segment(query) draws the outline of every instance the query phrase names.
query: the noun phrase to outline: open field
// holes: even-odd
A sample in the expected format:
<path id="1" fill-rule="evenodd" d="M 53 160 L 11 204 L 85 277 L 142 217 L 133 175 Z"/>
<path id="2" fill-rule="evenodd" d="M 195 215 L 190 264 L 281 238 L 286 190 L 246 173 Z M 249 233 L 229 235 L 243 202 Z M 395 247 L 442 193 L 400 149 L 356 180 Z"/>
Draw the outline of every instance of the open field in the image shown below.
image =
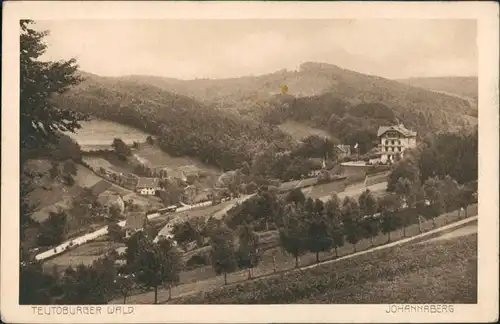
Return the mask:
<path id="1" fill-rule="evenodd" d="M 316 136 L 331 138 L 329 133 L 320 129 L 314 128 L 309 126 L 305 124 L 292 121 L 286 121 L 286 122 L 278 126 L 280 130 L 288 134 L 298 141 L 300 141 L 305 138 L 312 135 L 318 135 Z"/>
<path id="2" fill-rule="evenodd" d="M 173 169 L 184 166 L 193 165 L 202 170 L 216 172 L 220 171 L 195 159 L 188 157 L 178 157 L 172 156 L 159 148 L 159 147 L 150 145 L 146 143 L 142 143 L 134 152 L 139 157 L 148 161 L 152 167 L 167 167 Z"/>
<path id="3" fill-rule="evenodd" d="M 311 177 L 313 178 L 309 178 L 301 180 L 296 180 L 285 182 L 280 185 L 279 190 L 284 191 L 292 190 L 293 189 L 297 188 L 301 188 L 315 185 L 318 182 L 317 177 Z"/>
<path id="4" fill-rule="evenodd" d="M 121 138 L 125 143 L 130 144 L 134 142 L 144 142 L 149 134 L 146 133 L 140 130 L 117 123 L 109 121 L 95 119 L 90 121 L 80 123 L 82 128 L 75 133 L 68 133 L 69 136 L 76 140 L 83 150 L 88 146 L 111 145 L 114 138 Z"/>
<path id="5" fill-rule="evenodd" d="M 92 169 L 97 170 L 100 168 L 109 169 L 111 169 L 115 166 L 105 159 L 101 157 L 89 156 L 84 156 L 82 159 L 85 163 L 89 165 Z"/>
<path id="6" fill-rule="evenodd" d="M 27 198 L 30 203 L 35 205 L 40 209 L 54 204 L 62 200 L 67 197 L 73 197 L 79 194 L 83 189 L 77 186 L 68 187 L 59 183 L 51 185 L 48 189 L 41 187 L 37 188 L 30 193 Z"/>
<path id="7" fill-rule="evenodd" d="M 336 260 L 260 279 L 218 288 L 211 291 L 173 300 L 172 303 L 183 304 L 201 303 L 201 297 L 204 303 L 235 304 L 311 303 L 473 303 L 477 302 L 477 237 L 474 233 L 466 236 L 422 244 L 404 244 Z"/>
<path id="8" fill-rule="evenodd" d="M 308 197 L 310 197 L 314 199 L 318 199 L 322 197 L 330 195 L 335 192 L 335 193 L 339 193 L 345 190 L 347 185 L 346 186 L 346 181 L 342 180 L 340 181 L 336 181 L 328 183 L 317 185 L 313 187 L 303 189 L 304 194 Z"/>
<path id="9" fill-rule="evenodd" d="M 76 268 L 79 264 L 89 265 L 98 259 L 103 257 L 107 253 L 119 247 L 124 246 L 124 244 L 110 241 L 97 241 L 88 243 L 70 250 L 66 253 L 56 256 L 43 263 L 45 269 L 51 269 L 55 266 L 62 270 L 70 266 Z"/>
<path id="10" fill-rule="evenodd" d="M 66 197 L 62 198 L 51 192 L 54 196 L 55 197 L 59 197 L 59 200 L 58 200 L 54 202 L 50 205 L 40 208 L 33 212 L 31 216 L 32 219 L 38 222 L 42 222 L 49 218 L 50 214 L 51 213 L 55 213 L 59 211 L 60 210 L 66 210 L 70 208 L 71 204 L 72 197 Z"/>
<path id="11" fill-rule="evenodd" d="M 77 164 L 77 174 L 74 178 L 76 184 L 81 187 L 87 188 L 91 187 L 97 183 L 102 180 L 102 178 L 98 176 L 93 172 L 86 167 L 80 164 Z"/>
<path id="12" fill-rule="evenodd" d="M 87 184 L 92 181 L 82 183 L 80 174 L 75 177 L 75 183 L 73 186 L 69 186 L 61 182 L 60 178 L 52 179 L 49 175 L 49 169 L 52 167 L 50 161 L 42 159 L 38 160 L 30 160 L 25 165 L 25 171 L 33 171 L 39 174 L 34 180 L 35 186 L 34 190 L 29 193 L 26 197 L 29 204 L 35 207 L 35 211 L 32 216 L 33 219 L 40 222 L 48 218 L 49 212 L 54 212 L 61 208 L 63 209 L 67 207 L 72 199 L 83 191 L 82 187 L 85 187 L 81 184 Z M 79 168 L 77 172 L 81 172 Z"/>
<path id="13" fill-rule="evenodd" d="M 477 303 L 477 234 L 446 241 L 439 244 L 413 245 L 399 246 L 319 266 L 314 268 L 283 274 L 278 276 L 217 289 L 204 294 L 178 299 L 175 303 L 192 304 L 201 303 L 234 304 L 258 304 L 299 303 L 309 304 L 328 303 L 346 304 L 351 303 L 421 303 L 447 304 L 456 303 Z"/>
<path id="14" fill-rule="evenodd" d="M 214 289 L 220 289 L 224 282 L 222 276 L 217 276 L 210 265 L 181 273 L 181 284 L 172 289 L 172 297 L 177 298 L 203 292 L 208 292 Z M 295 262 L 294 258 L 283 251 L 280 247 L 275 247 L 267 250 L 263 252 L 262 259 L 258 266 L 252 270 L 253 277 L 265 277 L 280 272 L 293 270 Z M 338 257 L 342 257 L 347 256 L 353 253 L 367 250 L 371 248 L 372 244 L 369 239 L 363 239 L 356 244 L 356 250 L 352 245 L 347 243 L 338 249 L 337 253 Z M 435 223 L 438 228 L 456 221 L 463 218 L 463 215 L 459 216 L 457 211 L 445 214 L 436 218 Z M 248 278 L 248 270 L 241 270 L 227 275 L 228 284 L 233 284 L 242 285 Z M 153 291 L 129 297 L 128 302 L 140 304 L 143 303 L 151 303 L 153 299 Z M 315 254 L 311 253 L 300 256 L 300 266 L 305 266 L 315 264 Z M 373 246 L 382 246 L 388 242 L 388 235 L 380 234 L 373 238 Z M 418 223 L 407 227 L 405 230 L 406 237 L 413 237 L 419 234 L 419 228 Z M 390 234 L 392 243 L 404 238 L 402 229 L 394 231 Z M 335 259 L 336 255 L 335 250 L 330 252 L 320 253 L 320 259 L 323 261 Z M 167 301 L 168 297 L 168 289 L 160 290 L 158 292 L 158 297 L 160 301 Z M 432 220 L 422 222 L 421 227 L 424 232 L 433 229 Z M 472 205 L 468 207 L 468 216 L 477 215 L 477 205 Z M 276 238 L 276 244 L 278 243 L 277 236 L 270 234 Z M 123 301 L 118 299 L 115 303 L 120 303 Z"/>

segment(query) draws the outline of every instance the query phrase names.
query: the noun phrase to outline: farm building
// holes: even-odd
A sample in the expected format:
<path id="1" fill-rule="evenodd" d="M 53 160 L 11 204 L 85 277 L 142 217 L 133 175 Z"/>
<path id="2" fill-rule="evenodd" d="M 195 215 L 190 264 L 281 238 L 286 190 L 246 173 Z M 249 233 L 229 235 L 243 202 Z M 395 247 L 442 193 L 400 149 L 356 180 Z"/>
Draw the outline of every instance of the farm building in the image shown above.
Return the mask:
<path id="1" fill-rule="evenodd" d="M 142 177 L 138 179 L 136 188 L 136 192 L 137 192 L 142 195 L 155 195 L 157 190 L 161 189 L 159 185 L 159 179 L 157 178 L 150 178 Z"/>
<path id="2" fill-rule="evenodd" d="M 134 234 L 135 232 L 142 231 L 147 223 L 147 218 L 146 213 L 142 212 L 131 212 L 127 214 L 127 215 L 124 227 L 125 233 L 125 237 L 127 238 Z"/>
<path id="3" fill-rule="evenodd" d="M 104 193 L 98 196 L 97 200 L 100 204 L 109 208 L 113 206 L 117 208 L 121 212 L 123 212 L 125 208 L 125 205 L 123 200 L 121 196 L 117 193 L 108 192 L 104 192 Z"/>

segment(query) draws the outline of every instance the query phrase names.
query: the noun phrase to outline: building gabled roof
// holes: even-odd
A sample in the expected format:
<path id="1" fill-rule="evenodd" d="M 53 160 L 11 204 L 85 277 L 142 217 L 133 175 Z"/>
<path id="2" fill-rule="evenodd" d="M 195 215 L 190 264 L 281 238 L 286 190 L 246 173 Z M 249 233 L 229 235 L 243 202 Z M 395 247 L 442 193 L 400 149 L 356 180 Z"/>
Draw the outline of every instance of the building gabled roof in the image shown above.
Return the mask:
<path id="1" fill-rule="evenodd" d="M 382 135 L 388 131 L 396 131 L 400 133 L 406 137 L 412 137 L 416 136 L 417 133 L 412 131 L 405 128 L 403 124 L 399 124 L 401 125 L 389 126 L 383 126 L 379 127 L 377 134 L 378 137 L 382 136 Z"/>
<path id="2" fill-rule="evenodd" d="M 150 178 L 142 177 L 138 179 L 138 180 L 136 188 L 140 189 L 143 188 L 158 188 L 159 186 L 159 179 L 157 178 Z"/>
<path id="3" fill-rule="evenodd" d="M 141 229 L 145 226 L 146 219 L 146 214 L 143 212 L 129 212 L 127 215 L 125 224 L 124 229 L 136 230 Z"/>

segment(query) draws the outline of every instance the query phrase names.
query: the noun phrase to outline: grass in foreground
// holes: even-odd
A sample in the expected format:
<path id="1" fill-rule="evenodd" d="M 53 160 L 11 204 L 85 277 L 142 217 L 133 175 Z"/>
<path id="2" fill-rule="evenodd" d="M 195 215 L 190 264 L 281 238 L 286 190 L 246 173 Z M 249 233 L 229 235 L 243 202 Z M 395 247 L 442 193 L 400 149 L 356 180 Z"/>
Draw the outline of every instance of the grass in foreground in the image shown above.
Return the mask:
<path id="1" fill-rule="evenodd" d="M 391 248 L 328 264 L 309 269 L 291 272 L 280 275 L 220 288 L 207 292 L 179 298 L 171 302 L 178 304 L 266 304 L 301 303 L 477 303 L 477 234 L 456 239 L 434 243 L 407 245 Z"/>

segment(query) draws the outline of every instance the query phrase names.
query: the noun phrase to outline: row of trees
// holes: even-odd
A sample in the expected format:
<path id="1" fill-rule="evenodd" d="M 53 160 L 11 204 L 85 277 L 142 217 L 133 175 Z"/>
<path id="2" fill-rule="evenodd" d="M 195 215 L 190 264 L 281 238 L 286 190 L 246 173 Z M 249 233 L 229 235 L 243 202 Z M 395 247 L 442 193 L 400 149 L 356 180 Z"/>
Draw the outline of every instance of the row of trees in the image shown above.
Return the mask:
<path id="1" fill-rule="evenodd" d="M 421 186 L 417 188 L 407 179 L 401 178 L 397 183 L 394 192 L 378 197 L 368 190 L 364 191 L 357 200 L 347 196 L 341 201 L 335 193 L 325 202 L 305 197 L 300 189 L 293 190 L 284 197 L 279 197 L 275 193 L 265 190 L 229 211 L 222 224 L 216 222 L 210 227 L 201 219 L 190 220 L 175 227 L 173 232 L 175 240 L 184 244 L 196 240 L 198 247 L 202 246 L 205 237 L 209 237 L 212 249 L 212 263 L 216 272 L 226 274 L 242 267 L 252 268 L 259 263 L 258 238 L 254 230 L 278 229 L 282 248 L 296 258 L 296 266 L 299 266 L 299 257 L 306 252 L 316 253 L 316 259 L 319 263 L 319 253 L 335 249 L 337 255 L 337 249 L 347 243 L 352 244 L 355 251 L 357 242 L 364 238 L 372 240 L 380 233 L 385 233 L 391 241 L 390 233 L 401 228 L 406 237 L 406 227 L 412 224 L 421 224 L 421 217 L 433 220 L 442 213 L 466 207 L 475 201 L 473 186 L 461 186 L 449 176 L 444 179 L 434 178 L 429 179 Z M 249 236 L 257 238 L 250 240 L 255 244 L 251 262 L 244 264 L 238 263 L 238 250 L 236 242 L 241 240 L 242 232 Z M 244 254 L 247 259 L 249 254 Z"/>
<path id="2" fill-rule="evenodd" d="M 432 219 L 443 212 L 473 202 L 473 189 L 461 187 L 449 177 L 443 180 L 435 178 L 427 179 L 422 188 L 424 202 L 418 200 L 408 206 L 407 181 L 399 180 L 396 192 L 377 198 L 368 190 L 362 193 L 357 200 L 350 197 L 340 200 L 335 194 L 325 203 L 305 197 L 300 190 L 295 190 L 280 198 L 266 191 L 261 192 L 253 202 L 255 210 L 249 215 L 250 208 L 238 210 L 248 217 L 230 218 L 224 222 L 213 219 L 206 222 L 200 218 L 180 225 L 174 229 L 174 238 L 182 243 L 194 240 L 202 241 L 203 237 L 208 237 L 211 250 L 210 261 L 216 273 L 224 275 L 224 282 L 227 283 L 227 274 L 240 269 L 248 269 L 248 277 L 252 278 L 252 269 L 260 263 L 262 255 L 258 234 L 255 230 L 255 223 L 272 222 L 278 228 L 280 246 L 295 258 L 298 268 L 300 256 L 307 252 L 316 253 L 316 262 L 320 262 L 319 253 L 335 249 L 337 255 L 337 249 L 347 243 L 352 244 L 355 251 L 357 242 L 364 238 L 372 239 L 381 232 L 387 234 L 390 242 L 390 233 L 400 228 L 404 230 L 409 224 L 420 223 L 419 215 Z M 89 267 L 81 266 L 75 269 L 67 269 L 63 275 L 48 275 L 37 268 L 38 264 L 30 264 L 21 269 L 22 286 L 21 303 L 33 302 L 40 303 L 104 303 L 121 295 L 125 301 L 132 289 L 140 285 L 155 292 L 154 302 L 158 302 L 158 288 L 166 286 L 170 289 L 179 282 L 179 275 L 184 266 L 180 251 L 169 239 L 153 243 L 148 231 L 136 233 L 126 241 L 125 264 L 117 269 L 115 265 L 116 257 L 107 257 Z M 37 280 L 34 293 L 25 286 Z M 124 238 L 121 233 L 118 241 Z M 111 228 L 110 235 L 115 232 Z"/>

